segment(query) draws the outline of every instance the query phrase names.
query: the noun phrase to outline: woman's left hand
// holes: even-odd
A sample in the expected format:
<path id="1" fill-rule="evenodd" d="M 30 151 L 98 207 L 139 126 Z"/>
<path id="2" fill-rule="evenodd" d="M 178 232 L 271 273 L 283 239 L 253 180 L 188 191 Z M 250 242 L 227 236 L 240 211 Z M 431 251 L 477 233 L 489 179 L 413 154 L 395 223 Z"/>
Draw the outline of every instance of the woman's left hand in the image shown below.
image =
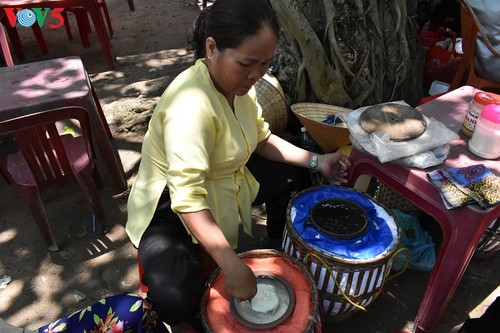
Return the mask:
<path id="1" fill-rule="evenodd" d="M 318 171 L 332 184 L 339 185 L 347 182 L 347 169 L 352 165 L 348 158 L 344 155 L 340 153 L 329 153 L 327 154 L 319 155 L 318 160 Z"/>

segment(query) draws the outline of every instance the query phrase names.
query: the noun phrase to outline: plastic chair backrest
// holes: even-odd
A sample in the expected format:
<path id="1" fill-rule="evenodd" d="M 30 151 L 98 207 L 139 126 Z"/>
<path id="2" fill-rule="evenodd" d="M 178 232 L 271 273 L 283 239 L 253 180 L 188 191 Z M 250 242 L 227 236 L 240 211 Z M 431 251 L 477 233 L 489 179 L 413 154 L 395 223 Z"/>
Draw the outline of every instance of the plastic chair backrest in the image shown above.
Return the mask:
<path id="1" fill-rule="evenodd" d="M 474 61 L 476 42 L 478 32 L 478 28 L 474 21 L 474 20 L 466 6 L 461 2 L 461 24 L 462 44 L 464 55 L 464 60 L 466 57 L 468 61 L 472 63 Z"/>
<path id="2" fill-rule="evenodd" d="M 463 39 L 467 45 L 463 45 L 464 48 L 470 47 L 471 52 L 470 57 L 470 66 L 469 75 L 466 84 L 472 86 L 482 89 L 491 88 L 496 90 L 500 89 L 500 82 L 493 78 L 487 78 L 490 71 L 489 67 L 484 67 L 484 62 L 493 61 L 494 63 L 500 60 L 498 52 L 490 42 L 486 31 L 481 27 L 482 23 L 476 15 L 473 8 L 465 1 L 461 0 L 461 16 L 466 30 L 462 29 Z M 491 53 L 491 57 L 481 59 L 483 51 L 481 51 L 477 41 L 481 37 Z M 491 63 L 491 70 L 494 71 L 498 67 Z M 493 77 L 499 77 L 497 75 Z"/>
<path id="3" fill-rule="evenodd" d="M 500 82 L 495 82 L 479 76 L 476 70 L 475 60 L 476 55 L 477 39 L 480 33 L 484 38 L 486 35 L 479 27 L 474 14 L 471 12 L 472 8 L 463 0 L 461 0 L 461 30 L 462 38 L 463 58 L 459 67 L 456 72 L 454 77 L 450 85 L 449 91 L 453 90 L 464 84 L 478 88 L 483 90 L 487 88 L 500 89 Z"/>
<path id="4" fill-rule="evenodd" d="M 6 35 L 6 33 L 1 22 L 0 23 L 0 50 L 3 55 L 5 62 L 7 66 L 12 66 L 14 65 L 12 57 L 8 43 Z M 2 19 L 2 13 L 0 13 L 0 22 Z"/>
<path id="5" fill-rule="evenodd" d="M 14 137 L 19 148 L 22 152 L 37 183 L 41 191 L 47 188 L 67 181 L 74 178 L 74 174 L 66 152 L 63 146 L 60 135 L 56 125 L 56 122 L 71 119 L 76 119 L 80 124 L 81 130 L 89 157 L 93 157 L 92 140 L 90 133 L 88 112 L 84 109 L 79 107 L 64 107 L 66 108 L 55 109 L 9 120 L 0 123 L 0 134 L 7 134 L 11 133 Z"/>

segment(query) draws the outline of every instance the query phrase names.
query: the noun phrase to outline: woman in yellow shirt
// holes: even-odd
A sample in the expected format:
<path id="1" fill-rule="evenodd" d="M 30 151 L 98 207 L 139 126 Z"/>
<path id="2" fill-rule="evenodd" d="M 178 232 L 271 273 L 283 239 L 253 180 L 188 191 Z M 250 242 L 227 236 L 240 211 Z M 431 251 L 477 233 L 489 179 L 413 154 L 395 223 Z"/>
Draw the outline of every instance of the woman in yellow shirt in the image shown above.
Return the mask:
<path id="1" fill-rule="evenodd" d="M 200 14 L 195 25 L 194 40 L 198 61 L 175 79 L 164 92 L 153 114 L 143 143 L 141 164 L 128 201 L 128 218 L 126 229 L 131 241 L 138 249 L 144 272 L 141 280 L 149 287 L 148 295 L 160 319 L 172 326 L 186 321 L 201 330 L 201 326 L 194 317 L 200 301 L 205 281 L 199 255 L 200 246 L 224 272 L 227 291 L 233 297 L 244 300 L 250 299 L 256 294 L 256 279 L 250 268 L 242 262 L 234 250 L 238 241 L 238 227 L 241 220 L 245 232 L 251 235 L 251 205 L 265 202 L 268 216 L 268 237 L 281 239 L 286 219 L 286 208 L 292 193 L 309 185 L 308 167 L 315 168 L 334 183 L 345 182 L 346 169 L 350 164 L 347 158 L 337 153 L 317 155 L 295 146 L 271 133 L 256 99 L 253 84 L 264 75 L 275 52 L 279 30 L 277 18 L 267 0 L 217 0 Z"/>

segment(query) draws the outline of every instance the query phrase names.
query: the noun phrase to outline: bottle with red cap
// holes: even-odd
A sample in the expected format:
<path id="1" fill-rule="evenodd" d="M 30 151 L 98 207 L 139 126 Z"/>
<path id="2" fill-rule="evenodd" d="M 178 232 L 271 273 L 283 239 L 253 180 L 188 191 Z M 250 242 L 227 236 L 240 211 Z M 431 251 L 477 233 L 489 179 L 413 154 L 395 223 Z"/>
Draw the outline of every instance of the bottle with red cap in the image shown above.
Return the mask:
<path id="1" fill-rule="evenodd" d="M 472 137 L 469 141 L 468 145 L 471 152 L 478 156 L 488 159 L 495 159 L 500 157 L 500 105 L 494 104 L 489 104 L 483 108 L 480 116 L 477 121 Z"/>
<path id="2" fill-rule="evenodd" d="M 469 107 L 461 128 L 462 131 L 466 136 L 471 137 L 475 127 L 478 119 L 481 113 L 483 108 L 487 105 L 492 104 L 500 104 L 500 95 L 488 92 L 477 92 L 474 96 L 472 101 L 470 102 Z"/>

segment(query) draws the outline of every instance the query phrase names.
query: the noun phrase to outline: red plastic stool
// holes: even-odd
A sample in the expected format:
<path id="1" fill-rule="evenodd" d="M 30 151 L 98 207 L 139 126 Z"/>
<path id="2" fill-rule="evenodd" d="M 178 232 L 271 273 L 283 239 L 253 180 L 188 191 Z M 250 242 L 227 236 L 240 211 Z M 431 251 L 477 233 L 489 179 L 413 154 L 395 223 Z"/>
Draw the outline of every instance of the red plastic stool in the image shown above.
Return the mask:
<path id="1" fill-rule="evenodd" d="M 143 269 L 142 264 L 140 260 L 139 255 L 137 258 L 139 277 L 139 293 L 144 297 L 146 296 L 148 291 L 148 287 L 142 283 Z"/>
<path id="2" fill-rule="evenodd" d="M 199 255 L 201 263 L 203 267 L 203 274 L 206 279 L 208 279 L 217 266 L 215 262 L 206 252 L 200 245 Z M 148 294 L 148 289 L 147 285 L 143 284 L 142 279 L 143 274 L 144 270 L 139 256 L 137 256 L 138 269 L 139 277 L 139 293 L 144 297 Z"/>
<path id="3" fill-rule="evenodd" d="M 75 15 L 82 45 L 86 47 L 90 46 L 90 43 L 88 35 L 91 30 L 90 22 L 89 22 L 87 9 L 81 6 L 76 6 L 74 7 L 69 7 L 65 9 L 62 14 L 63 15 L 64 23 L 68 39 L 72 39 L 72 35 L 67 14 L 66 12 L 71 12 Z M 98 0 L 97 3 L 100 10 L 101 8 L 104 14 L 103 18 L 107 24 L 108 32 L 108 37 L 111 38 L 115 35 L 114 34 L 107 6 L 105 0 Z"/>

